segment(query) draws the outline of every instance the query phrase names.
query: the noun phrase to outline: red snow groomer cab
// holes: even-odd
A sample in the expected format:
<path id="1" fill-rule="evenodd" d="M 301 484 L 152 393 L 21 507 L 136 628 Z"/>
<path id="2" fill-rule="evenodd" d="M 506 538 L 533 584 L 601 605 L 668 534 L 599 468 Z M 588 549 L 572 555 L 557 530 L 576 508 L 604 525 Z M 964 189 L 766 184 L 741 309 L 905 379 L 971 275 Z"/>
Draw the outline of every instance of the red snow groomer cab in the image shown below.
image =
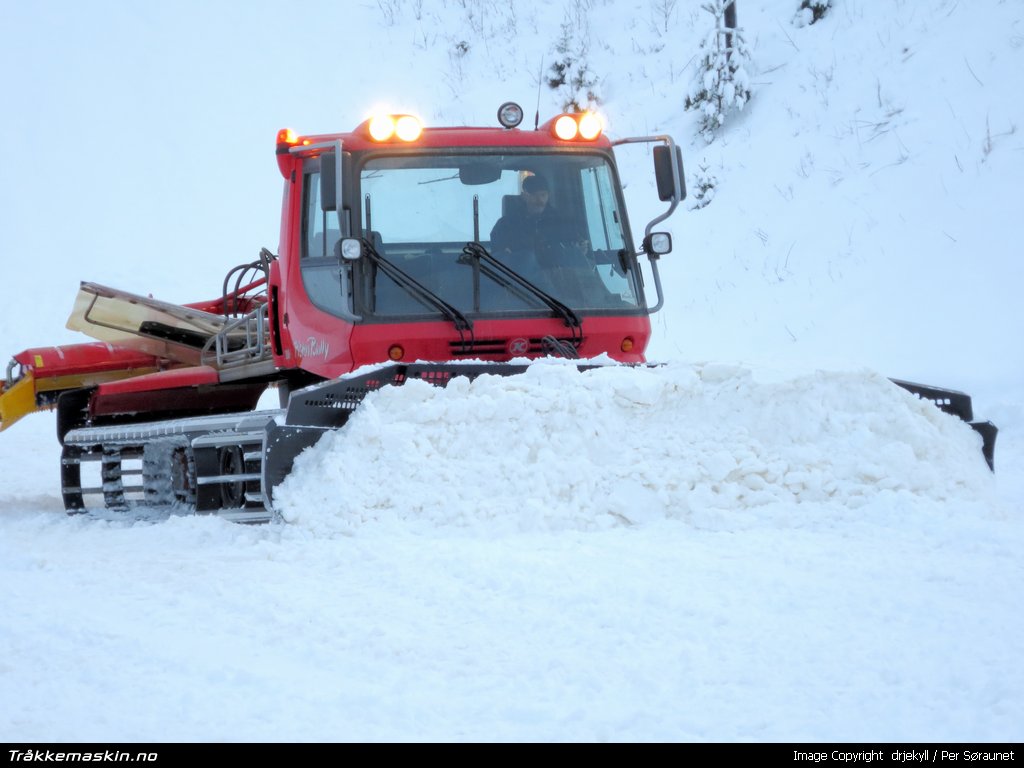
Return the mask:
<path id="1" fill-rule="evenodd" d="M 660 281 L 656 280 L 657 306 L 647 304 L 611 144 L 595 114 L 563 115 L 530 132 L 515 128 L 522 110 L 506 104 L 499 113 L 507 128 L 423 128 L 412 115 L 383 116 L 365 122 L 350 134 L 300 137 L 283 130 L 278 137 L 278 163 L 286 180 L 280 258 L 270 266 L 271 325 L 281 343 L 274 349 L 274 364 L 330 379 L 366 364 L 394 361 L 506 360 L 554 353 L 589 358 L 604 353 L 622 362 L 642 362 L 650 333 L 648 314 L 661 306 Z M 669 161 L 675 149 L 669 137 L 626 140 L 656 143 L 661 194 L 674 207 L 684 196 L 681 163 Z M 648 226 L 639 249 L 655 257 L 669 250 L 668 234 L 652 235 Z"/>

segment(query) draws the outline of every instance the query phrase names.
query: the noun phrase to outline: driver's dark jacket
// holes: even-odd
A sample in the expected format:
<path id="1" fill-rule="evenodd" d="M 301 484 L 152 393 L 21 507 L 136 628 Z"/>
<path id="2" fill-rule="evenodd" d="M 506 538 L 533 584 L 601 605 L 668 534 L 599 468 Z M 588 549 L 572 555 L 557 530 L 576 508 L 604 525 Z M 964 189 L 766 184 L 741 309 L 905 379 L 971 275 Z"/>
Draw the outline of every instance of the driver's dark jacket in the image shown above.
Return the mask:
<path id="1" fill-rule="evenodd" d="M 514 252 L 540 252 L 550 247 L 583 239 L 583 234 L 577 228 L 572 226 L 558 213 L 548 206 L 540 214 L 530 214 L 524 210 L 510 213 L 498 220 L 491 232 L 491 250 L 496 255 L 506 250 Z"/>

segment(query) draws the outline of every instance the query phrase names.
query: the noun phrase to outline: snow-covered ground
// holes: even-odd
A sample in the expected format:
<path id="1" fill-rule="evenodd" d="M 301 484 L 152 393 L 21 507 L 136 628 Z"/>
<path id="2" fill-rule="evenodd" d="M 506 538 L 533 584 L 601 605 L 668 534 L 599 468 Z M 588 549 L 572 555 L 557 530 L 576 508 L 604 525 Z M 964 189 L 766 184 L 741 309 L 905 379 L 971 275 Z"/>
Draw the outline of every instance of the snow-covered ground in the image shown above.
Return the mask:
<path id="1" fill-rule="evenodd" d="M 279 5 L 187 2 L 4 5 L 0 89 L 14 119 L 0 121 L 0 151 L 9 182 L 0 191 L 7 254 L 0 331 L 10 349 L 81 340 L 63 327 L 79 280 L 93 280 L 179 302 L 217 295 L 225 271 L 276 244 L 280 182 L 270 144 L 285 124 L 309 134 L 353 127 L 380 100 L 418 110 L 430 122 L 491 123 L 498 103 L 511 97 L 533 110 L 542 58 L 550 63 L 563 21 L 585 42 L 611 132 L 621 135 L 671 132 L 684 146 L 692 206 L 667 221 L 677 248 L 662 261 L 667 295 L 648 357 L 666 365 L 638 371 L 610 365 L 582 374 L 561 362 L 540 362 L 518 379 L 486 377 L 440 390 L 417 384 L 371 394 L 346 428 L 306 454 L 278 494 L 285 522 L 253 527 L 193 516 L 137 524 L 66 517 L 60 501 L 53 414 L 34 414 L 0 435 L 0 733 L 2 741 L 1020 741 L 1024 735 L 1024 371 L 1018 181 L 1023 177 L 1024 2 L 835 0 L 823 21 L 795 26 L 797 0 L 739 2 L 738 18 L 751 54 L 752 101 L 708 145 L 682 104 L 710 18 L 696 3 L 379 3 L 352 8 L 314 1 L 294 16 L 314 33 L 282 61 L 293 40 Z M 888 382 L 888 376 L 969 391 L 978 417 L 999 425 L 995 474 L 986 469 L 975 432 Z M 648 156 L 623 154 L 635 230 L 661 210 L 651 199 Z M 714 175 L 712 203 L 696 209 L 691 197 Z M 558 111 L 557 92 L 540 90 L 541 117 Z M 361 78 L 345 75 L 353 61 L 374 62 Z"/>

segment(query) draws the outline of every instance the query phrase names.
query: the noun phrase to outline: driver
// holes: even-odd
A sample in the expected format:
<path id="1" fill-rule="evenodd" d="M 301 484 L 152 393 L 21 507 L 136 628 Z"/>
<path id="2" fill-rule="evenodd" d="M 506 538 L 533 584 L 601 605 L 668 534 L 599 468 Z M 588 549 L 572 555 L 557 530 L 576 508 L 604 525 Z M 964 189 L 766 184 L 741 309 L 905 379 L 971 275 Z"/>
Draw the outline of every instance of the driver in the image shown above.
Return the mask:
<path id="1" fill-rule="evenodd" d="M 585 253 L 590 245 L 584 233 L 575 227 L 549 204 L 550 190 L 545 177 L 536 174 L 527 177 L 523 182 L 520 196 L 521 204 L 516 206 L 497 221 L 491 232 L 491 251 L 496 255 L 529 252 L 540 254 L 567 247 L 573 248 L 577 252 Z"/>

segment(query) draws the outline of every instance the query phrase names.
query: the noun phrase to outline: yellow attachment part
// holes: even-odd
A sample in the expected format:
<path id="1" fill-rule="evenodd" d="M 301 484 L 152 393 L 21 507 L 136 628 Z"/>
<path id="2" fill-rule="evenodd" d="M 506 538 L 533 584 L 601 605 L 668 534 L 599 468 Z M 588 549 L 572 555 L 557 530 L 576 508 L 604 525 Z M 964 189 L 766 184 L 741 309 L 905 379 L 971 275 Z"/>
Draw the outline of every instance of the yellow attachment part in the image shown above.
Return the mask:
<path id="1" fill-rule="evenodd" d="M 27 371 L 16 383 L 0 392 L 0 431 L 2 431 L 27 414 L 40 410 L 36 403 L 36 395 L 34 378 L 31 371 Z"/>
<path id="2" fill-rule="evenodd" d="M 157 372 L 158 368 L 154 366 L 107 371 L 83 374 L 71 374 L 60 376 L 44 376 L 45 371 L 40 371 L 38 367 L 34 370 L 40 374 L 35 380 L 35 387 L 36 393 L 55 392 L 94 386 L 104 383 L 141 375 Z"/>

